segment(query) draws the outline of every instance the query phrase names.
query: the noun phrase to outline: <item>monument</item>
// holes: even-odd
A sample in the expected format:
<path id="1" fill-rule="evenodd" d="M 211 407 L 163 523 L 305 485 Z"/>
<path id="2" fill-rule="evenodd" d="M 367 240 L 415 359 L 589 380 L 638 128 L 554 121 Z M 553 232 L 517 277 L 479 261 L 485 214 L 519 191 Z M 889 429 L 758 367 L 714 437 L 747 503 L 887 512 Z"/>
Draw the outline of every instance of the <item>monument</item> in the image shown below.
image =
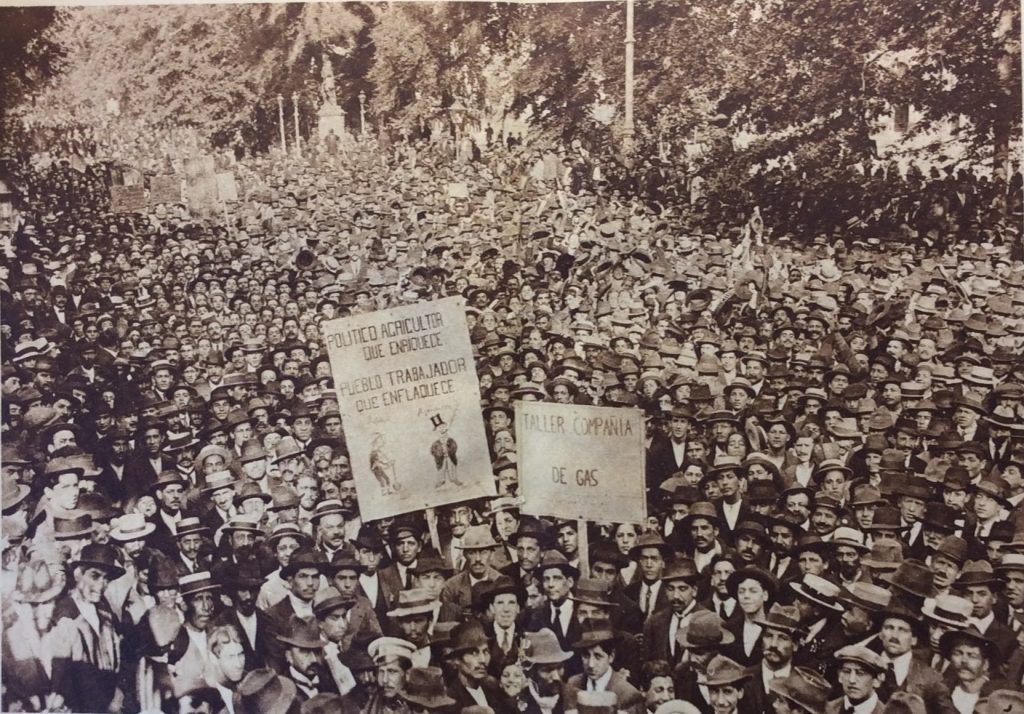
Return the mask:
<path id="1" fill-rule="evenodd" d="M 321 105 L 318 111 L 318 138 L 322 141 L 332 131 L 339 139 L 345 135 L 345 118 L 337 99 L 333 68 L 328 52 L 323 52 L 322 57 L 322 67 L 321 71 L 322 79 L 320 91 L 321 95 Z"/>

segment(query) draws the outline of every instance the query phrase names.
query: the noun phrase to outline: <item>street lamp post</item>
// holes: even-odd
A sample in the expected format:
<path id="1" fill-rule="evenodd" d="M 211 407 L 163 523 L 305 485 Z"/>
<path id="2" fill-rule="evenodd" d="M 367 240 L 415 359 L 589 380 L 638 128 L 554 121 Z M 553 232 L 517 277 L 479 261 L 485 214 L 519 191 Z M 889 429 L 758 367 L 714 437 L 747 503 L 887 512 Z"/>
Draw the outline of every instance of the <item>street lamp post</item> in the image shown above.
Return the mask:
<path id="1" fill-rule="evenodd" d="M 623 151 L 626 165 L 631 167 L 634 147 L 634 125 L 633 112 L 634 90 L 634 11 L 634 0 L 626 0 L 625 70 L 625 99 Z"/>
<path id="2" fill-rule="evenodd" d="M 284 120 L 283 97 L 281 94 L 277 94 L 277 99 L 279 111 L 279 124 L 282 152 L 287 152 L 286 141 L 286 137 Z"/>
<path id="3" fill-rule="evenodd" d="M 358 95 L 360 110 L 360 136 L 365 135 L 365 102 L 366 96 L 365 91 L 361 90 Z"/>
<path id="4" fill-rule="evenodd" d="M 293 119 L 295 139 L 295 149 L 298 154 L 300 151 L 300 139 L 299 120 L 298 97 L 297 93 L 292 93 L 293 111 Z"/>

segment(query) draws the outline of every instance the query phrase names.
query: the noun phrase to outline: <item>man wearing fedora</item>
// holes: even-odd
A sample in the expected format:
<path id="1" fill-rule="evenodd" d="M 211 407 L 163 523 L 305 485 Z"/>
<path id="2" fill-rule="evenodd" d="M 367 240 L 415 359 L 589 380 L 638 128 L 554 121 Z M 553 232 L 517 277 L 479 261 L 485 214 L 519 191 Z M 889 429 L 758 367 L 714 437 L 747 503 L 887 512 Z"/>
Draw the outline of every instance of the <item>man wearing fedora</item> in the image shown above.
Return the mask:
<path id="1" fill-rule="evenodd" d="M 462 537 L 459 549 L 465 562 L 464 569 L 452 576 L 445 582 L 440 594 L 441 602 L 454 606 L 463 611 L 472 605 L 472 590 L 475 585 L 482 582 L 493 582 L 501 576 L 500 572 L 491 567 L 490 561 L 499 545 L 495 538 L 489 525 L 475 525 L 468 527 Z"/>
<path id="2" fill-rule="evenodd" d="M 287 582 L 289 591 L 287 596 L 278 603 L 267 610 L 267 614 L 275 624 L 275 630 L 279 632 L 295 619 L 310 621 L 314 620 L 313 599 L 323 580 L 326 565 L 321 555 L 316 551 L 311 549 L 297 552 L 292 556 L 287 566 L 281 568 L 281 577 Z"/>
<path id="3" fill-rule="evenodd" d="M 236 563 L 232 563 L 222 571 L 223 577 L 218 581 L 222 592 L 230 598 L 231 606 L 223 608 L 214 618 L 213 624 L 219 626 L 231 625 L 239 632 L 248 670 L 269 666 L 274 660 L 275 654 L 274 623 L 269 615 L 257 606 L 258 590 L 264 582 L 258 562 L 254 556 Z"/>
<path id="4" fill-rule="evenodd" d="M 529 645 L 526 649 L 524 664 L 528 678 L 525 713 L 530 714 L 564 714 L 565 710 L 563 695 L 566 664 L 574 655 L 562 649 L 555 634 L 550 630 L 545 628 L 538 631 L 526 633 L 526 638 Z"/>
<path id="5" fill-rule="evenodd" d="M 324 663 L 324 648 L 327 644 L 315 623 L 303 620 L 297 620 L 290 623 L 276 636 L 282 646 L 286 668 L 281 674 L 295 684 L 298 699 L 303 703 L 321 693 L 337 693 L 337 688 Z"/>
<path id="6" fill-rule="evenodd" d="M 976 711 L 979 701 L 994 691 L 1007 688 L 1009 684 L 998 676 L 1001 655 L 998 646 L 972 626 L 959 630 L 951 630 L 943 635 L 940 641 L 940 651 L 943 657 L 949 661 L 955 684 L 952 686 L 951 697 L 954 707 L 959 714 L 967 714 Z"/>
<path id="7" fill-rule="evenodd" d="M 642 714 L 645 708 L 644 694 L 634 687 L 621 672 L 615 669 L 619 641 L 619 637 L 612 629 L 610 620 L 594 620 L 588 622 L 581 630 L 579 638 L 572 644 L 572 648 L 577 652 L 582 662 L 583 672 L 569 678 L 565 685 L 564 692 L 566 710 L 575 710 L 579 693 L 601 691 L 615 694 L 618 710 L 635 714 Z"/>
<path id="8" fill-rule="evenodd" d="M 107 712 L 116 701 L 121 660 L 121 643 L 116 621 L 103 595 L 108 583 L 124 574 L 114 546 L 89 544 L 83 548 L 79 558 L 69 563 L 71 589 L 56 602 L 52 617 L 54 623 L 51 678 L 54 692 L 62 696 L 65 704 L 73 711 L 90 712 Z"/>
<path id="9" fill-rule="evenodd" d="M 481 706 L 490 708 L 496 714 L 512 714 L 512 704 L 508 697 L 498 684 L 487 672 L 490 661 L 490 642 L 483 628 L 478 622 L 468 621 L 459 624 L 452 630 L 447 657 L 452 675 L 448 680 L 448 692 L 450 697 L 454 699 L 457 707 Z"/>
<path id="10" fill-rule="evenodd" d="M 715 714 L 739 714 L 748 710 L 743 702 L 746 690 L 745 685 L 750 676 L 745 668 L 725 656 L 715 655 L 708 664 L 706 669 L 699 681 L 709 691 L 709 700 Z"/>
<path id="11" fill-rule="evenodd" d="M 799 612 L 796 607 L 783 605 L 776 603 L 758 623 L 763 629 L 761 637 L 761 661 L 748 668 L 750 677 L 745 686 L 744 705 L 752 711 L 766 711 L 770 709 L 771 684 L 775 681 L 788 679 L 794 672 L 793 657 L 803 633 L 799 620 Z"/>
<path id="12" fill-rule="evenodd" d="M 1004 584 L 1002 579 L 994 572 L 990 563 L 986 560 L 971 561 L 965 564 L 955 585 L 955 590 L 972 603 L 972 622 L 979 632 L 995 644 L 1002 656 L 1008 658 L 1018 646 L 1016 633 L 997 617 L 996 610 L 998 595 Z"/>
<path id="13" fill-rule="evenodd" d="M 543 602 L 526 614 L 526 629 L 531 632 L 546 628 L 555 633 L 562 647 L 568 649 L 579 636 L 579 625 L 575 613 L 575 605 L 570 595 L 579 576 L 578 570 L 572 566 L 559 551 L 551 550 L 545 552 L 536 570 L 544 597 Z"/>
<path id="14" fill-rule="evenodd" d="M 884 680 L 879 688 L 881 699 L 886 700 L 896 692 L 905 692 L 918 695 L 927 701 L 933 702 L 938 712 L 952 712 L 949 689 L 940 674 L 918 658 L 915 651 L 920 642 L 923 628 L 918 614 L 908 609 L 900 602 L 895 601 L 881 612 L 879 638 L 882 660 L 886 667 Z"/>
<path id="15" fill-rule="evenodd" d="M 706 609 L 697 602 L 697 584 L 700 577 L 692 560 L 680 557 L 674 560 L 666 569 L 660 583 L 665 592 L 665 606 L 659 609 L 645 621 L 643 632 L 643 640 L 648 661 L 655 660 L 667 661 L 673 666 L 681 660 L 684 650 L 678 640 L 679 632 L 687 627 L 694 613 Z"/>

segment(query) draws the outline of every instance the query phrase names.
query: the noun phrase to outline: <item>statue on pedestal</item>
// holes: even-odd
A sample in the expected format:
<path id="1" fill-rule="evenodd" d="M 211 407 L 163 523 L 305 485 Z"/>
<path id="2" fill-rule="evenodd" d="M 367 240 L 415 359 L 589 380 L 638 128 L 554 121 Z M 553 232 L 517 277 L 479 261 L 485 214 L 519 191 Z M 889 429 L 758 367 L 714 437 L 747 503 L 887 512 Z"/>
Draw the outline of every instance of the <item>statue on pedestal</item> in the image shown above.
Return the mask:
<path id="1" fill-rule="evenodd" d="M 341 137 L 345 135 L 345 126 L 344 115 L 338 103 L 334 72 L 329 53 L 325 51 L 322 55 L 321 82 L 320 89 L 321 105 L 318 111 L 318 136 L 321 141 L 333 130 L 335 137 Z"/>

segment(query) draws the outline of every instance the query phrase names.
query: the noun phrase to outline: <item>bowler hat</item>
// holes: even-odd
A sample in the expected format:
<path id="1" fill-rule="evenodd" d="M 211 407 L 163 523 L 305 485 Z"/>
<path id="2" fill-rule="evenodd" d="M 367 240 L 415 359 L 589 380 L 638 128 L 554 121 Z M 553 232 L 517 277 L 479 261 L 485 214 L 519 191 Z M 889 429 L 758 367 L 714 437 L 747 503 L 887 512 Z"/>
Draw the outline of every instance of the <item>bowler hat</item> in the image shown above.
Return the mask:
<path id="1" fill-rule="evenodd" d="M 118 579 L 125 572 L 118 561 L 116 548 L 106 544 L 96 544 L 90 543 L 83 547 L 77 560 L 71 561 L 68 566 L 73 569 L 79 567 L 94 567 L 105 572 L 110 580 Z"/>
<path id="2" fill-rule="evenodd" d="M 308 569 L 313 569 L 322 574 L 328 570 L 320 552 L 310 549 L 296 551 L 291 557 L 287 566 L 282 567 L 281 572 L 281 577 L 286 579 L 295 575 L 299 570 Z"/>

